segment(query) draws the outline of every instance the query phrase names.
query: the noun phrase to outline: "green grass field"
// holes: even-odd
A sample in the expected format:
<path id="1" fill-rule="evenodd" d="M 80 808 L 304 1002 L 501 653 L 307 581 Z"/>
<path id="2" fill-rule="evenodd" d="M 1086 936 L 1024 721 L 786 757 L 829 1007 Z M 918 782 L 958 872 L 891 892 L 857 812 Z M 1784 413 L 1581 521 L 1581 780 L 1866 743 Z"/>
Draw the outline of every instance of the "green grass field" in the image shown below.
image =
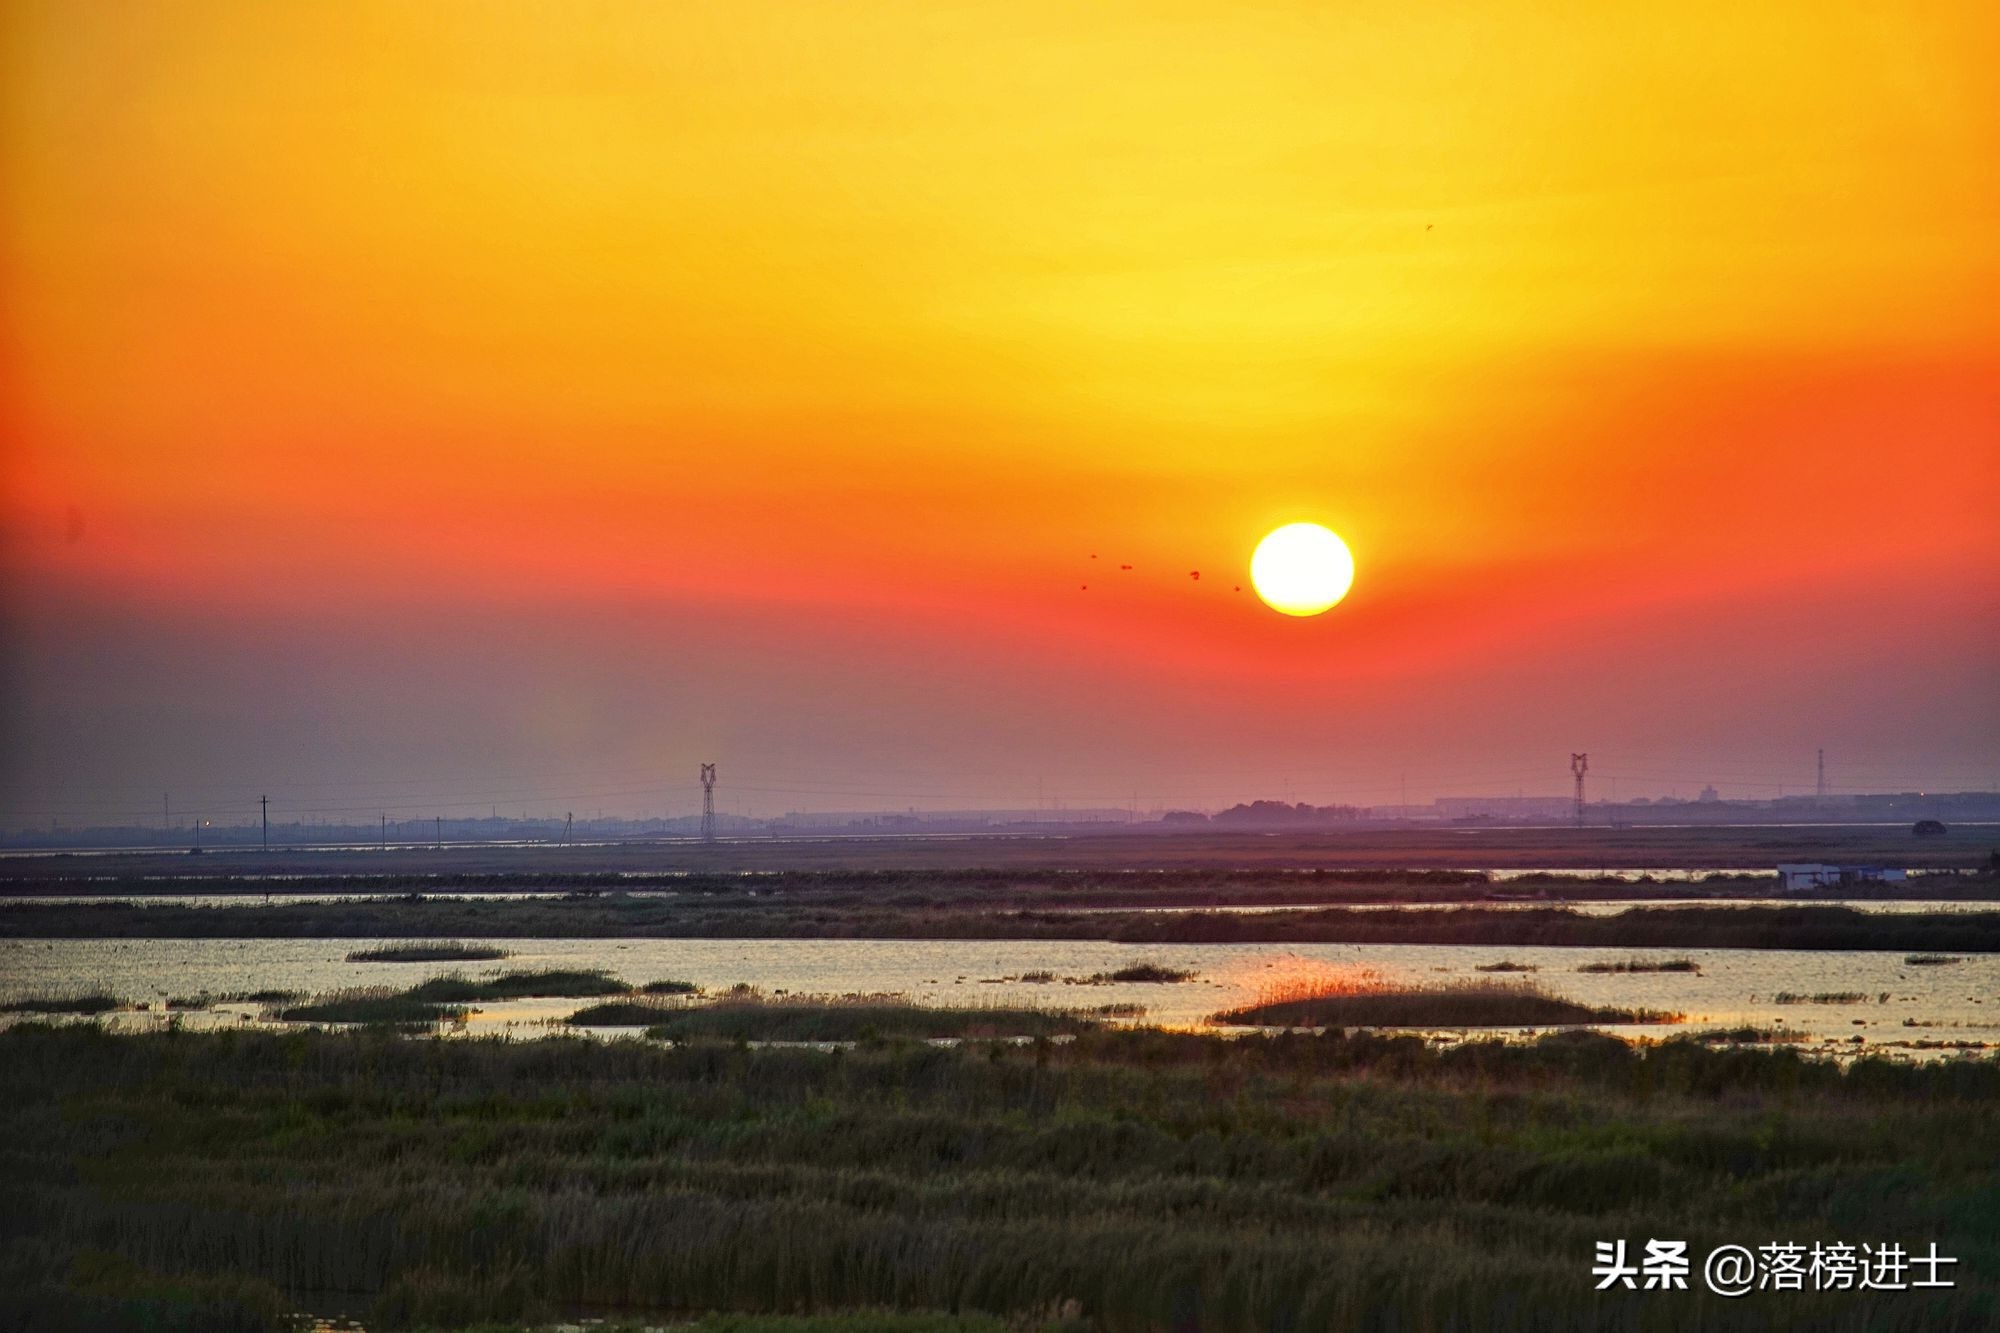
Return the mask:
<path id="1" fill-rule="evenodd" d="M 0 1033 L 0 1328 L 263 1328 L 320 1298 L 382 1329 L 536 1324 L 587 1312 L 635 1321 L 892 1310 L 1110 1330 L 1745 1328 L 1986 1329 L 2000 1317 L 2000 1063 L 1813 1063 L 1786 1051 L 1710 1049 L 1688 1041 L 1639 1050 L 1598 1034 L 1440 1050 L 1418 1039 L 1334 1033 L 1226 1039 L 1143 1030 L 1083 1032 L 1067 1042 L 874 1045 L 828 1052 L 719 1043 L 426 1041 L 351 1032 L 105 1034 L 36 1024 Z M 1960 1260 L 1954 1290 L 1816 1293 L 1594 1292 L 1595 1241 L 1685 1238 L 1698 1255 L 1718 1243 L 1932 1241 Z"/>

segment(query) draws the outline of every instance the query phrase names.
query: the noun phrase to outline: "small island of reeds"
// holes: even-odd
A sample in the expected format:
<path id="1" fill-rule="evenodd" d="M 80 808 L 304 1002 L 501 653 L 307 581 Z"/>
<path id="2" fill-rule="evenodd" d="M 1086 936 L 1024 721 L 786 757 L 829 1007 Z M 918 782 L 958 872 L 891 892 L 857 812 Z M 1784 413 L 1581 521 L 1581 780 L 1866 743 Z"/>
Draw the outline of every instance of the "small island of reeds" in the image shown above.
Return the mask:
<path id="1" fill-rule="evenodd" d="M 1097 973 L 1084 980 L 1086 984 L 1108 984 L 1125 983 L 1170 984 L 1194 980 L 1198 974 L 1194 969 L 1178 969 L 1151 962 L 1144 962 L 1109 971 Z"/>
<path id="2" fill-rule="evenodd" d="M 115 997 L 102 994 L 84 994 L 80 995 L 46 995 L 21 997 L 0 1004 L 0 1013 L 11 1013 L 53 1015 L 96 1015 L 120 1008 L 122 1002 Z"/>
<path id="3" fill-rule="evenodd" d="M 1688 958 L 1666 959 L 1629 958 L 1619 960 L 1597 961 L 1581 965 L 1576 969 L 1579 973 L 1596 974 L 1635 974 L 1658 973 L 1700 974 L 1700 965 Z"/>
<path id="4" fill-rule="evenodd" d="M 874 1039 L 1009 1038 L 1043 1037 L 1088 1031 L 1101 1025 L 1095 1018 L 1069 1011 L 989 1006 L 922 1006 L 895 996 L 862 995 L 767 998 L 753 992 L 733 994 L 708 1005 L 671 1010 L 664 1018 L 657 1009 L 647 1036 L 670 1041 L 725 1040 L 813 1042 L 842 1042 Z"/>
<path id="5" fill-rule="evenodd" d="M 469 944 L 450 940 L 413 940 L 353 951 L 346 955 L 347 962 L 463 962 L 500 960 L 510 955 L 508 950 L 494 946 Z"/>
<path id="6" fill-rule="evenodd" d="M 1427 1027 L 1468 1028 L 1676 1022 L 1680 1015 L 1648 1010 L 1589 1006 L 1560 997 L 1530 982 L 1474 981 L 1425 986 L 1397 986 L 1375 981 L 1310 980 L 1273 988 L 1252 1004 L 1212 1015 L 1211 1024 L 1270 1027 Z"/>
<path id="7" fill-rule="evenodd" d="M 470 1014 L 470 1004 L 514 999 L 619 997 L 583 1010 L 569 1021 L 586 1026 L 645 1026 L 669 1010 L 657 997 L 691 994 L 698 990 L 692 983 L 674 980 L 655 981 L 638 988 L 604 971 L 553 969 L 493 974 L 479 979 L 453 973 L 400 990 L 386 987 L 359 988 L 316 997 L 306 1003 L 277 1009 L 270 1015 L 281 1021 L 376 1024 L 404 1026 L 463 1020 Z M 595 1015 L 599 1021 L 593 1023 L 584 1015 Z"/>

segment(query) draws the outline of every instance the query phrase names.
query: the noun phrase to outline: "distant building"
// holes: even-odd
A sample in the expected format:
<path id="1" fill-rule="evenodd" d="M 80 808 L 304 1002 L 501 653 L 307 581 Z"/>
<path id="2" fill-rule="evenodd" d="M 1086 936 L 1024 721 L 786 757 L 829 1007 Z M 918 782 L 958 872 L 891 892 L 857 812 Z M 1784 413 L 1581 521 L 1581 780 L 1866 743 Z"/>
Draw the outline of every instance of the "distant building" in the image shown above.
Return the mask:
<path id="1" fill-rule="evenodd" d="M 1874 882 L 1903 882 L 1908 878 L 1905 870 L 1871 866 L 1845 866 L 1816 863 L 1790 863 L 1777 865 L 1781 892 L 1798 892 L 1816 888 L 1835 887 L 1847 884 Z"/>
<path id="2" fill-rule="evenodd" d="M 1933 819 L 1923 819 L 1917 821 L 1913 827 L 1913 835 L 1918 836 L 1943 836 L 1947 834 L 1948 830 L 1946 825 L 1940 821 Z"/>
<path id="3" fill-rule="evenodd" d="M 1718 791 L 1713 785 L 1709 784 L 1704 786 L 1697 798 L 1697 803 L 1714 803 L 1719 802 L 1720 798 Z"/>

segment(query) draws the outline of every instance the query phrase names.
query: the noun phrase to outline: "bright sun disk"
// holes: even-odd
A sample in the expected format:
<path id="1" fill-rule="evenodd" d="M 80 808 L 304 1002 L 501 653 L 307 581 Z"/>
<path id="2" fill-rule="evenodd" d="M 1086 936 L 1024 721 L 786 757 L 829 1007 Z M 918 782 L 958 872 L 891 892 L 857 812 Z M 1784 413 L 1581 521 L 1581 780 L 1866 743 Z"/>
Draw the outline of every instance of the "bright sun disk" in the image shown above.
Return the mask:
<path id="1" fill-rule="evenodd" d="M 1298 521 L 1270 532 L 1258 545 L 1251 560 L 1251 579 L 1258 594 L 1270 607 L 1284 614 L 1301 617 L 1318 615 L 1340 602 L 1350 589 L 1354 574 L 1353 554 L 1339 536 L 1319 524 Z"/>

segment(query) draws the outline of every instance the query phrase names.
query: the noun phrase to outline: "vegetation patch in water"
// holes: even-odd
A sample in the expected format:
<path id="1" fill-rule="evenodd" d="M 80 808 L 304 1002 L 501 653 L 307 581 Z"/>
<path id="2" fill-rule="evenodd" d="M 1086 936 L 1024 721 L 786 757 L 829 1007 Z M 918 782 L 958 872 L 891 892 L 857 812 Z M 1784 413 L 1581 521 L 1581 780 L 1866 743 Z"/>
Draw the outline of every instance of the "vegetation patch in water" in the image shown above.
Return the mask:
<path id="1" fill-rule="evenodd" d="M 585 998 L 632 993 L 632 986 L 601 970 L 550 970 L 503 973 L 474 980 L 458 974 L 435 978 L 405 990 L 407 998 L 427 1002 L 470 1002 L 525 998 Z"/>
<path id="2" fill-rule="evenodd" d="M 666 1015 L 678 1012 L 677 1008 L 662 1003 L 655 999 L 639 997 L 607 1001 L 582 1008 L 563 1021 L 571 1025 L 582 1027 L 623 1027 L 636 1028 L 647 1027 L 660 1021 Z"/>
<path id="3" fill-rule="evenodd" d="M 1810 1040 L 1809 1034 L 1782 1027 L 1746 1026 L 1708 1031 L 1693 1034 L 1693 1039 L 1708 1045 L 1788 1045 L 1805 1043 Z"/>
<path id="4" fill-rule="evenodd" d="M 0 1013 L 19 1013 L 61 1015 L 73 1014 L 94 1015 L 121 1008 L 123 1002 L 117 998 L 102 994 L 84 994 L 80 995 L 59 995 L 31 996 L 0 1003 Z"/>
<path id="5" fill-rule="evenodd" d="M 1191 969 L 1177 969 L 1150 962 L 1145 962 L 1124 967 L 1108 972 L 1100 972 L 1086 979 L 1086 984 L 1134 983 L 1161 984 L 1179 983 L 1194 980 L 1199 973 Z"/>
<path id="6" fill-rule="evenodd" d="M 233 991 L 217 993 L 202 991 L 190 996 L 171 997 L 164 1003 L 167 1011 L 204 1010 L 225 1003 L 273 1005 L 288 1003 L 302 998 L 301 992 L 279 989 L 263 989 L 251 991 Z"/>
<path id="7" fill-rule="evenodd" d="M 282 1008 L 275 1015 L 280 1021 L 404 1025 L 429 1025 L 444 1021 L 462 1021 L 469 1013 L 464 1007 L 430 1002 L 415 998 L 408 993 L 378 987 L 352 989 L 318 997 L 306 1004 Z"/>
<path id="8" fill-rule="evenodd" d="M 1700 974 L 1700 966 L 1692 960 L 1684 958 L 1661 960 L 1636 958 L 1610 961 L 1598 961 L 1581 965 L 1576 970 L 1581 973 L 1598 974 L 1631 974 L 1664 973 Z"/>
<path id="9" fill-rule="evenodd" d="M 1589 1006 L 1559 997 L 1527 982 L 1476 981 L 1421 987 L 1394 987 L 1375 982 L 1356 983 L 1336 981 L 1304 981 L 1271 989 L 1256 1003 L 1210 1016 L 1215 1024 L 1283 1027 L 1509 1027 L 1591 1024 L 1661 1023 L 1679 1021 L 1680 1015 L 1646 1010 Z"/>
<path id="10" fill-rule="evenodd" d="M 508 950 L 492 946 L 468 944 L 449 940 L 412 940 L 373 948 L 352 951 L 345 956 L 347 962 L 443 962 L 499 960 L 509 956 Z"/>
<path id="11" fill-rule="evenodd" d="M 1040 1037 L 1087 1031 L 1099 1025 L 1095 1019 L 1076 1012 L 991 1006 L 923 1006 L 885 995 L 772 999 L 746 996 L 677 1011 L 648 1029 L 648 1036 L 669 1040 L 853 1041 L 898 1038 L 915 1039 Z"/>

